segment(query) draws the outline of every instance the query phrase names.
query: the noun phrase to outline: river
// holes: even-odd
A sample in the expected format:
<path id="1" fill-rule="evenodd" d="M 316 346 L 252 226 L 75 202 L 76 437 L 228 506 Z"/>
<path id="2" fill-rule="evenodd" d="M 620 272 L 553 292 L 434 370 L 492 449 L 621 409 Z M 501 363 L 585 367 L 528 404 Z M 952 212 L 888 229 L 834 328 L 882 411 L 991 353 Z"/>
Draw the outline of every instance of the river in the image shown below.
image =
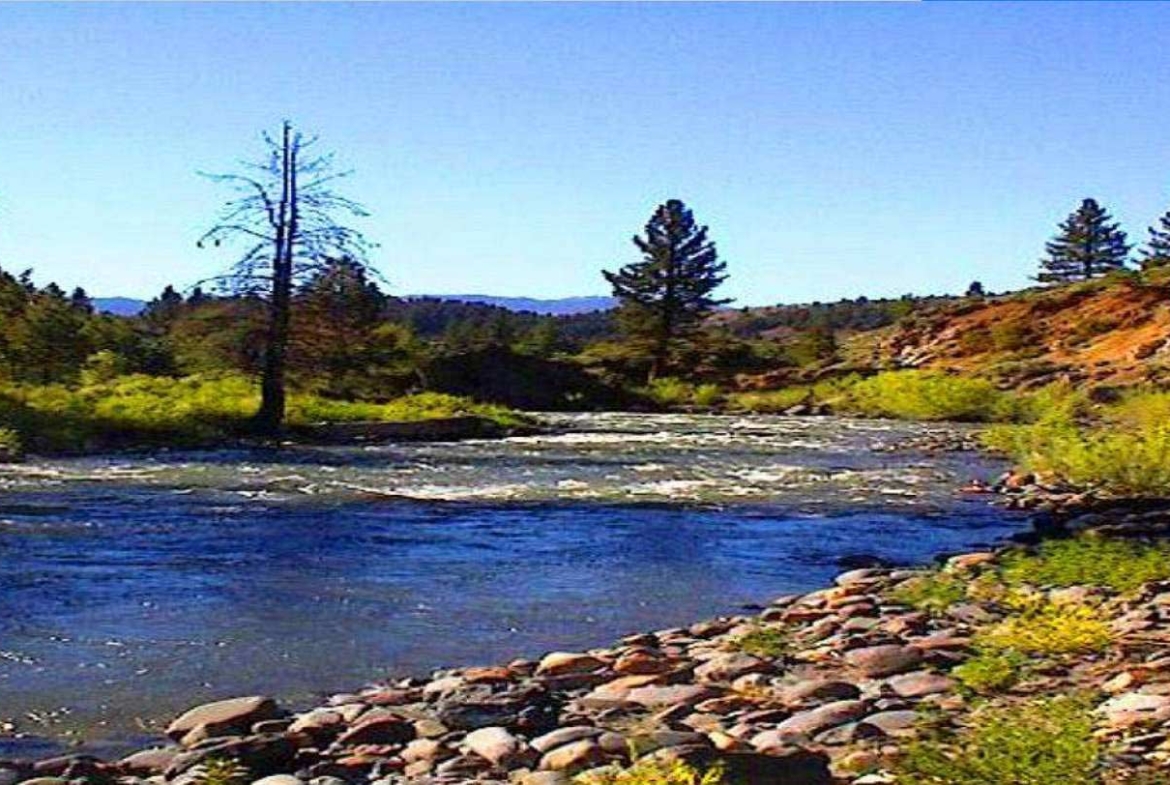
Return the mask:
<path id="1" fill-rule="evenodd" d="M 169 716 L 196 702 L 239 694 L 270 693 L 295 706 L 325 691 L 351 689 L 384 677 L 610 643 L 619 635 L 689 622 L 824 584 L 854 556 L 911 564 L 994 541 L 1025 525 L 1023 520 L 956 491 L 961 482 L 998 473 L 1003 467 L 983 455 L 894 449 L 909 440 L 959 427 L 839 419 L 609 414 L 548 416 L 557 433 L 493 441 L 252 451 L 214 451 L 38 461 L 0 468 L 0 724 L 0 756 L 46 754 L 70 739 L 97 751 L 127 749 L 155 733 Z"/>

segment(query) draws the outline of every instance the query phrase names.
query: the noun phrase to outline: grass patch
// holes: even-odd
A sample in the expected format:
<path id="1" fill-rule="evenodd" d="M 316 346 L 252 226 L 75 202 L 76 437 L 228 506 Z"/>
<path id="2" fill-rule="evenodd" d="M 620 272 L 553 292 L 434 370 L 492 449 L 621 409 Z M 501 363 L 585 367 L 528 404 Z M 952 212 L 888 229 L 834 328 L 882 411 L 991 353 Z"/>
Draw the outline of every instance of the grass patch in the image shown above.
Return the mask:
<path id="1" fill-rule="evenodd" d="M 1040 586 L 1067 587 L 1085 585 L 1102 587 L 1123 593 L 1133 591 L 1148 582 L 1170 578 L 1170 546 L 1162 544 L 1145 544 L 1099 537 L 1084 536 L 1073 539 L 1045 541 L 1034 552 L 1018 551 L 1010 552 L 1003 557 L 1001 573 L 1005 581 L 1013 585 L 1030 584 Z"/>
<path id="2" fill-rule="evenodd" d="M 1015 612 L 1004 620 L 977 635 L 975 641 L 977 648 L 993 652 L 1008 651 L 1023 655 L 1054 656 L 1101 652 L 1113 640 L 1109 627 L 1100 617 L 1098 610 L 1090 605 L 1077 603 L 1053 602 L 1040 596 L 1017 600 Z"/>
<path id="3" fill-rule="evenodd" d="M 784 657 L 791 650 L 791 642 L 787 631 L 776 628 L 761 626 L 734 640 L 731 645 L 735 650 L 759 657 L 775 659 Z"/>
<path id="4" fill-rule="evenodd" d="M 918 742 L 910 746 L 899 768 L 898 782 L 902 785 L 1079 785 L 1097 785 L 1100 781 L 1099 771 L 1101 748 L 1092 735 L 1093 723 L 1089 709 L 1083 701 L 1070 697 L 1057 697 L 1017 706 L 981 709 L 975 712 L 968 727 L 955 735 Z"/>
<path id="5" fill-rule="evenodd" d="M 194 376 L 178 378 L 131 375 L 71 388 L 62 386 L 0 386 L 0 428 L 12 434 L 26 447 L 36 451 L 72 453 L 111 448 L 162 446 L 192 447 L 217 443 L 241 432 L 259 406 L 259 393 L 253 381 L 240 376 Z M 321 422 L 422 420 L 460 415 L 478 415 L 507 426 L 522 423 L 521 416 L 503 407 L 476 403 L 465 398 L 426 392 L 381 403 L 339 401 L 295 393 L 289 399 L 288 424 L 294 426 Z"/>
<path id="6" fill-rule="evenodd" d="M 522 425 L 526 420 L 515 411 L 500 405 L 479 403 L 463 397 L 440 393 L 427 392 L 404 396 L 382 403 L 341 401 L 313 396 L 293 396 L 289 405 L 289 425 L 298 425 L 326 422 L 383 421 L 416 421 L 463 416 L 479 416 L 505 426 Z"/>
<path id="7" fill-rule="evenodd" d="M 1020 681 L 1028 663 L 1027 657 L 1015 651 L 990 649 L 978 651 L 975 655 L 952 670 L 951 675 L 968 691 L 982 695 L 993 694 L 1010 688 Z"/>
<path id="8" fill-rule="evenodd" d="M 718 764 L 704 770 L 680 760 L 668 761 L 647 757 L 639 760 L 629 767 L 610 767 L 576 776 L 573 781 L 582 785 L 721 785 L 726 781 L 723 767 Z"/>
<path id="9" fill-rule="evenodd" d="M 890 598 L 895 602 L 935 614 L 943 613 L 949 608 L 967 598 L 967 581 L 942 573 L 930 573 L 901 582 L 891 593 Z"/>

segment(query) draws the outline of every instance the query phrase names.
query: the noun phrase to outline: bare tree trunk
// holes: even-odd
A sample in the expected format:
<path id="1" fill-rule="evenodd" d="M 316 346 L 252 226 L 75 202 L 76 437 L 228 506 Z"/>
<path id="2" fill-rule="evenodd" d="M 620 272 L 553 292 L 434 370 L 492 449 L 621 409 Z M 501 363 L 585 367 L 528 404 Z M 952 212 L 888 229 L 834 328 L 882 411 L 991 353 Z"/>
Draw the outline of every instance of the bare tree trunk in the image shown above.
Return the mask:
<path id="1" fill-rule="evenodd" d="M 277 219 L 269 309 L 269 322 L 261 384 L 261 407 L 252 421 L 257 431 L 270 435 L 279 432 L 284 422 L 286 411 L 285 371 L 290 319 L 293 268 L 293 256 L 296 227 L 296 154 L 290 136 L 290 124 L 285 122 L 283 128 L 281 165 L 282 189 Z"/>

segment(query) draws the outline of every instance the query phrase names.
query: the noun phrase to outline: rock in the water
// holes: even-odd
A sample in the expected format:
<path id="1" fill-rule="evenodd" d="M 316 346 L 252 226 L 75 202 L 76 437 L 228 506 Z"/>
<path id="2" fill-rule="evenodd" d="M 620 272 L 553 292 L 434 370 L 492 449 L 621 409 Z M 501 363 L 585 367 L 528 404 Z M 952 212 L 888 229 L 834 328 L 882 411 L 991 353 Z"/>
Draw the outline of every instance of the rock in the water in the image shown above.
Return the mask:
<path id="1" fill-rule="evenodd" d="M 280 717 L 280 711 L 275 701 L 270 698 L 261 696 L 251 696 L 223 700 L 194 707 L 178 717 L 166 728 L 166 735 L 175 740 L 179 740 L 197 728 L 202 728 L 205 739 L 247 732 L 253 723 Z"/>
<path id="2" fill-rule="evenodd" d="M 923 659 L 922 652 L 914 647 L 895 644 L 885 644 L 857 649 L 846 652 L 844 659 L 847 665 L 863 676 L 872 678 L 891 675 L 907 671 L 917 666 Z"/>

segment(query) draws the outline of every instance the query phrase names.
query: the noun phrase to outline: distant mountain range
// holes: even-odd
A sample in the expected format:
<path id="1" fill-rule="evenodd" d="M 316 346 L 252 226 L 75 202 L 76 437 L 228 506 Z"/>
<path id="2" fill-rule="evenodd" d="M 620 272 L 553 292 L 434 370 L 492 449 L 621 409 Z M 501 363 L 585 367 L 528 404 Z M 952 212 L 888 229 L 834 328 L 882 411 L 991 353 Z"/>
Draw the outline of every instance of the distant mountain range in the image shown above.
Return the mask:
<path id="1" fill-rule="evenodd" d="M 446 294 L 444 295 L 409 295 L 410 299 L 427 298 L 492 305 L 515 311 L 525 311 L 553 315 L 568 315 L 610 309 L 616 304 L 615 298 L 600 296 L 586 296 L 555 299 L 544 299 L 520 297 L 510 297 L 476 294 Z M 146 305 L 145 301 L 131 298 L 119 297 L 93 298 L 93 303 L 96 309 L 102 312 L 126 316 L 138 314 Z"/>
<path id="2" fill-rule="evenodd" d="M 449 295 L 412 295 L 410 299 L 421 298 L 435 298 L 443 300 L 483 304 L 501 307 L 514 311 L 523 311 L 553 315 L 568 315 L 610 309 L 616 305 L 616 301 L 613 297 L 595 296 L 584 296 L 555 299 L 544 299 L 520 297 L 511 297 L 476 294 L 451 294 Z"/>
<path id="3" fill-rule="evenodd" d="M 131 316 L 140 313 L 146 305 L 146 301 L 123 297 L 111 297 L 107 298 L 92 298 L 93 307 L 100 312 L 125 316 Z"/>

